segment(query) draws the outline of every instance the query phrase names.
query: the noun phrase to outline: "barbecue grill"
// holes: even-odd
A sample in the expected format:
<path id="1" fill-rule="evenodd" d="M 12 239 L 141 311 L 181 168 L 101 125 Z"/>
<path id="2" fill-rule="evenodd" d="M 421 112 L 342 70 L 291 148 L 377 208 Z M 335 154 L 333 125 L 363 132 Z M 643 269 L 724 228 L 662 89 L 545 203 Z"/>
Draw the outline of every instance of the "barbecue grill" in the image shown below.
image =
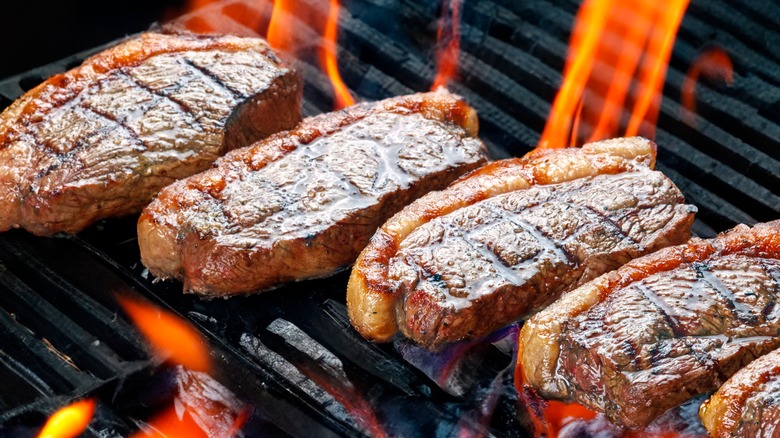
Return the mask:
<path id="1" fill-rule="evenodd" d="M 101 404 L 85 436 L 128 435 L 157 405 L 151 400 L 170 390 L 170 371 L 149 353 L 141 337 L 119 312 L 114 293 L 138 294 L 192 322 L 212 344 L 215 378 L 255 408 L 245 429 L 246 435 L 299 436 L 371 435 L 370 417 L 389 435 L 450 436 L 462 433 L 522 437 L 528 433 L 512 382 L 512 328 L 482 343 L 463 347 L 456 366 L 443 378 L 426 367 L 426 353 L 402 342 L 379 346 L 364 341 L 349 325 L 344 302 L 347 274 L 293 284 L 262 295 L 207 301 L 183 294 L 178 282 L 154 282 L 140 262 L 135 229 L 136 217 L 102 221 L 76 236 L 38 238 L 20 230 L 0 234 L 0 435 L 32 435 L 55 409 L 86 395 L 96 396 Z M 699 209 L 693 232 L 705 238 L 738 224 L 780 219 L 780 5 L 770 0 L 692 0 L 677 38 L 666 78 L 656 137 L 659 146 L 657 168 L 665 173 Z M 579 4 L 577 0 L 463 1 L 459 79 L 449 86 L 479 111 L 482 137 L 494 158 L 523 155 L 536 145 L 562 77 L 570 30 Z M 345 82 L 359 99 L 374 100 L 428 89 L 435 74 L 432 52 L 440 6 L 435 1 L 391 0 L 344 0 L 339 22 L 339 65 Z M 695 125 L 689 124 L 679 101 L 686 72 L 701 49 L 714 44 L 728 51 L 736 68 L 733 86 L 704 82 L 698 85 Z M 53 73 L 65 71 L 104 47 L 98 47 L 0 81 L 0 108 L 5 106 Z M 303 58 L 297 66 L 305 80 L 303 112 L 307 116 L 333 109 L 331 85 L 319 67 Z M 233 0 L 217 4 L 229 21 L 253 8 L 251 0 Z M 327 17 L 327 2 L 308 0 L 315 15 Z M 350 400 L 364 399 L 371 412 L 361 412 Z"/>

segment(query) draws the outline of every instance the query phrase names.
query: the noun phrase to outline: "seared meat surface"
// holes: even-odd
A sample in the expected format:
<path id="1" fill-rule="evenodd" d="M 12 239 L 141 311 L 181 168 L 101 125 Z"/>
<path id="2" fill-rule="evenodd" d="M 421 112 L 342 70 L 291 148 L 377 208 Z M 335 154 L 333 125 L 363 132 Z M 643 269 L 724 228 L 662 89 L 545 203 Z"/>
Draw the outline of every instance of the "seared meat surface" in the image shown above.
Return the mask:
<path id="1" fill-rule="evenodd" d="M 301 82 L 299 76 L 278 60 L 265 41 L 256 38 L 216 37 L 147 33 L 98 54 L 71 71 L 52 77 L 20 98 L 0 115 L 0 231 L 21 226 L 36 234 L 49 235 L 59 232 L 78 232 L 96 220 L 140 211 L 161 188 L 176 180 L 204 170 L 219 156 L 236 147 L 243 146 L 281 130 L 293 127 L 300 119 Z"/>
<path id="2" fill-rule="evenodd" d="M 409 202 L 430 190 L 440 189 L 462 174 L 483 164 L 487 159 L 485 146 L 475 136 L 477 128 L 476 113 L 456 96 L 443 91 L 407 96 L 352 107 L 307 119 L 294 129 L 229 154 L 217 161 L 212 169 L 166 188 L 144 212 L 138 226 L 142 260 L 154 275 L 182 279 L 186 290 L 207 295 L 226 295 L 264 290 L 289 281 L 326 276 L 350 265 L 379 225 Z"/>
<path id="3" fill-rule="evenodd" d="M 734 437 L 753 437 L 770 438 L 780 436 L 780 350 L 776 350 L 757 359 L 735 374 L 719 388 L 717 392 L 701 406 L 700 416 L 710 435 L 717 438 Z M 780 270 L 776 271 L 780 279 Z"/>
<path id="4" fill-rule="evenodd" d="M 711 391 L 752 360 L 780 346 L 780 309 L 776 307 L 780 292 L 780 221 L 750 227 L 740 226 L 711 240 L 693 239 L 687 244 L 665 249 L 638 259 L 571 292 L 529 320 L 521 332 L 519 363 L 527 381 L 545 397 L 573 401 L 604 412 L 614 422 L 633 427 L 646 425 L 667 410 L 697 395 Z"/>
<path id="5" fill-rule="evenodd" d="M 619 139 L 587 145 L 582 149 L 546 151 L 491 164 L 454 183 L 444 191 L 421 198 L 382 227 L 356 263 L 349 286 L 348 305 L 353 325 L 368 339 L 385 341 L 398 331 L 422 345 L 435 350 L 450 342 L 483 336 L 548 305 L 568 289 L 618 267 L 632 259 L 662 247 L 688 240 L 695 208 L 684 203 L 683 196 L 669 179 L 651 169 L 655 146 L 645 139 Z"/>

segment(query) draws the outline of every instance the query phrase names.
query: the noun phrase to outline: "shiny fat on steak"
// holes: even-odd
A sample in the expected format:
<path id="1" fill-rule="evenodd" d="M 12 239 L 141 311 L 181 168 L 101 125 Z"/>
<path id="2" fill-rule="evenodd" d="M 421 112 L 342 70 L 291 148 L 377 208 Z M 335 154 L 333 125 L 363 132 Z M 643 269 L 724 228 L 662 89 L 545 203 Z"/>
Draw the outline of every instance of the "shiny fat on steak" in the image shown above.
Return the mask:
<path id="1" fill-rule="evenodd" d="M 353 106 L 343 110 L 306 119 L 294 129 L 230 153 L 217 161 L 212 169 L 167 187 L 143 213 L 138 224 L 139 243 L 143 262 L 155 276 L 166 278 L 171 277 L 183 280 L 185 290 L 211 296 L 220 296 L 261 291 L 290 281 L 327 276 L 350 265 L 380 224 L 405 205 L 428 191 L 442 189 L 454 179 L 486 162 L 486 148 L 476 137 L 477 120 L 475 111 L 459 98 L 444 90 L 407 96 Z"/>
<path id="2" fill-rule="evenodd" d="M 367 339 L 387 342 L 397 331 L 434 351 L 450 342 L 481 337 L 548 305 L 565 291 L 651 251 L 687 240 L 695 208 L 686 204 L 679 190 L 663 174 L 651 170 L 656 145 L 642 138 L 626 138 L 588 144 L 579 149 L 537 151 L 522 158 L 491 163 L 452 184 L 445 190 L 424 196 L 383 225 L 356 261 L 348 286 L 347 303 L 352 324 Z"/>
<path id="3" fill-rule="evenodd" d="M 108 49 L 86 60 L 80 67 L 52 77 L 27 93 L 0 114 L 0 231 L 19 226 L 39 235 L 50 235 L 61 231 L 75 233 L 101 218 L 120 216 L 140 211 L 161 188 L 176 180 L 204 170 L 219 156 L 238 146 L 244 146 L 278 131 L 292 128 L 300 119 L 301 82 L 296 73 L 281 62 L 263 39 L 226 36 L 173 35 L 146 33 Z"/>
<path id="4" fill-rule="evenodd" d="M 728 378 L 755 358 L 780 347 L 780 310 L 776 305 L 780 295 L 780 220 L 751 227 L 742 225 L 711 240 L 692 239 L 689 243 L 665 249 L 638 259 L 571 292 L 526 322 L 520 334 L 519 365 L 526 381 L 544 397 L 578 402 L 592 409 L 604 412 L 611 421 L 631 427 L 645 426 L 666 411 L 697 395 L 715 390 Z"/>
<path id="5" fill-rule="evenodd" d="M 752 438 L 770 438 L 780 436 L 780 350 L 776 350 L 755 360 L 735 374 L 720 387 L 714 395 L 701 406 L 699 413 L 703 424 L 711 436 L 717 438 L 739 437 Z"/>

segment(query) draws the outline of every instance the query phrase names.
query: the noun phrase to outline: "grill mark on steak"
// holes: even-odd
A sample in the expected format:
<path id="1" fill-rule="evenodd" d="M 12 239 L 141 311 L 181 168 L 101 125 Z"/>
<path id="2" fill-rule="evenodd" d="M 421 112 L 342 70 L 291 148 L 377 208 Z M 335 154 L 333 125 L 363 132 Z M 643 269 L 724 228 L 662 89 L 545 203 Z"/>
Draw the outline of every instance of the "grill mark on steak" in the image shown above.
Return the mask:
<path id="1" fill-rule="evenodd" d="M 243 93 L 231 87 L 227 84 L 223 83 L 221 79 L 212 72 L 207 69 L 200 66 L 196 64 L 190 59 L 185 58 L 180 61 L 184 64 L 190 67 L 201 74 L 202 77 L 208 79 L 211 83 L 216 85 L 221 88 L 231 93 L 234 97 L 239 98 L 247 97 Z"/>
<path id="2" fill-rule="evenodd" d="M 531 235 L 541 247 L 545 251 L 553 255 L 559 260 L 569 266 L 574 265 L 574 256 L 561 244 L 557 240 L 549 238 L 534 226 L 521 218 L 521 217 L 516 216 L 509 219 L 510 222 L 520 227 Z M 527 211 L 532 211 L 541 206 L 538 204 L 530 207 Z"/>
<path id="3" fill-rule="evenodd" d="M 737 317 L 741 319 L 750 319 L 751 310 L 749 306 L 744 305 L 738 302 L 733 292 L 723 284 L 723 282 L 711 273 L 706 263 L 694 263 L 693 265 L 694 269 L 703 282 L 707 284 L 719 294 L 726 299 L 728 304 L 735 312 Z"/>
<path id="4" fill-rule="evenodd" d="M 662 316 L 671 329 L 674 336 L 680 337 L 683 335 L 677 327 L 678 325 L 673 316 L 674 312 L 672 307 L 650 288 L 643 284 L 638 284 L 634 286 L 654 306 Z M 638 345 L 634 346 L 635 351 L 639 350 Z M 631 339 L 626 341 L 630 343 Z"/>
<path id="5" fill-rule="evenodd" d="M 197 113 L 184 101 L 176 98 L 160 90 L 151 87 L 140 79 L 121 70 L 118 74 L 126 78 L 141 90 L 145 91 L 156 98 L 148 108 L 154 107 L 156 103 L 159 103 L 159 99 L 167 101 L 177 108 L 180 113 L 190 117 L 185 117 L 184 119 L 189 126 L 202 132 L 206 129 L 198 118 Z"/>
<path id="6" fill-rule="evenodd" d="M 108 137 L 108 131 L 112 128 L 121 130 L 140 147 L 146 148 L 146 144 L 129 127 L 113 118 L 109 115 L 101 112 L 94 108 L 84 105 L 79 105 L 78 108 L 84 112 L 93 115 L 106 124 L 101 130 L 91 133 L 85 138 L 79 139 L 73 148 L 62 154 L 51 148 L 47 150 L 52 158 L 57 161 L 53 165 L 40 170 L 31 183 L 34 192 L 36 192 L 39 181 L 56 171 L 64 164 L 77 160 L 82 163 L 82 167 L 86 164 L 77 157 L 81 152 L 95 143 Z"/>
<path id="7" fill-rule="evenodd" d="M 590 205 L 582 205 L 578 206 L 594 214 L 601 220 L 605 222 L 613 225 L 616 232 L 620 234 L 623 239 L 629 240 L 632 244 L 636 244 L 641 243 L 632 236 L 624 231 L 613 218 L 610 217 L 599 210 Z M 661 226 L 661 228 L 673 218 L 669 217 L 667 221 Z"/>

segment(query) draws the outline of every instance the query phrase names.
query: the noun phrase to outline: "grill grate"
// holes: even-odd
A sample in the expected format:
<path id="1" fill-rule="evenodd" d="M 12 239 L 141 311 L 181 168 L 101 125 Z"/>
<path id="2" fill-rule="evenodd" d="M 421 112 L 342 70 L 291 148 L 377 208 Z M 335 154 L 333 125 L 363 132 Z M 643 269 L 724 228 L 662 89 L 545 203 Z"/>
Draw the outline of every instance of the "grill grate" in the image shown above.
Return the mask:
<path id="1" fill-rule="evenodd" d="M 365 342 L 349 327 L 344 301 L 347 274 L 292 285 L 263 295 L 206 302 L 180 293 L 180 283 L 153 283 L 140 265 L 133 218 L 103 221 L 75 237 L 43 239 L 15 231 L 0 236 L 0 430 L 14 431 L 35 426 L 66 400 L 96 392 L 114 404 L 102 406 L 87 435 L 125 434 L 134 429 L 133 409 L 115 401 L 133 397 L 130 382 L 154 380 L 159 370 L 136 333 L 118 314 L 113 292 L 137 292 L 188 318 L 212 341 L 220 380 L 256 407 L 256 411 L 291 435 L 355 435 L 371 432 L 374 418 L 390 435 L 454 435 L 463 430 L 522 437 L 514 392 L 494 390 L 511 385 L 510 376 L 500 371 L 511 364 L 511 352 L 487 342 L 468 352 L 444 381 L 414 361 L 422 354 L 407 344 L 376 345 Z M 694 232 L 707 237 L 738 224 L 780 218 L 780 32 L 780 18 L 772 1 L 693 0 L 675 45 L 665 87 L 657 135 L 659 166 L 700 209 Z M 524 154 L 537 142 L 562 75 L 569 34 L 579 2 L 572 0 L 560 2 L 495 0 L 463 3 L 461 77 L 450 89 L 464 96 L 480 113 L 481 135 L 496 158 Z M 376 99 L 428 89 L 435 73 L 431 60 L 439 3 L 408 0 L 345 0 L 340 20 L 340 64 L 345 82 L 363 99 Z M 727 88 L 699 84 L 696 129 L 685 123 L 678 103 L 685 72 L 700 49 L 713 42 L 730 51 L 735 65 L 735 86 Z M 46 77 L 71 68 L 100 47 L 0 82 L 0 108 Z M 304 60 L 298 65 L 305 79 L 304 113 L 309 116 L 332 108 L 331 86 L 318 67 Z M 252 0 L 234 0 L 216 6 L 239 32 L 243 26 L 231 18 L 253 14 L 267 19 L 269 11 L 256 9 Z M 307 0 L 323 21 L 327 2 Z"/>

